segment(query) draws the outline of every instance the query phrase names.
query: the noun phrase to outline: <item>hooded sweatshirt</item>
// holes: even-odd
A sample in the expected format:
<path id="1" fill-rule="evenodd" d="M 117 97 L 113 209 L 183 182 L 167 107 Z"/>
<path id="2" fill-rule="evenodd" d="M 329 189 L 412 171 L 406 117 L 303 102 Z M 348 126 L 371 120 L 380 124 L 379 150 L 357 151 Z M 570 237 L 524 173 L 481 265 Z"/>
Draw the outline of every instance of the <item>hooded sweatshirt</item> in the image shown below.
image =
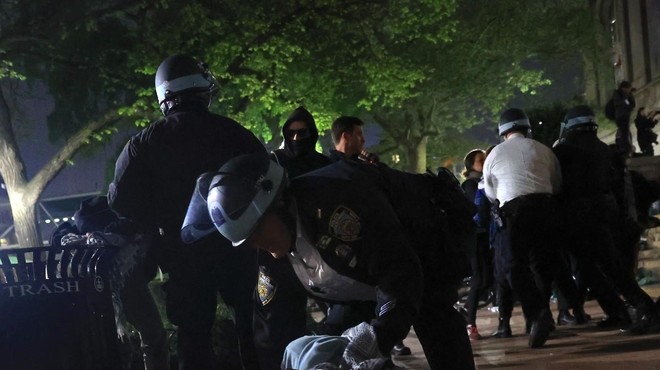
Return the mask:
<path id="1" fill-rule="evenodd" d="M 310 112 L 303 107 L 299 107 L 292 112 L 285 122 L 282 128 L 282 134 L 284 138 L 284 148 L 273 151 L 272 156 L 274 160 L 284 167 L 287 171 L 289 178 L 295 177 L 324 166 L 331 163 L 330 159 L 326 156 L 320 153 L 316 152 L 315 148 L 318 138 L 318 131 L 313 117 Z M 296 121 L 301 121 L 305 122 L 310 133 L 308 137 L 294 141 L 292 138 L 288 138 L 287 131 L 291 124 Z"/>

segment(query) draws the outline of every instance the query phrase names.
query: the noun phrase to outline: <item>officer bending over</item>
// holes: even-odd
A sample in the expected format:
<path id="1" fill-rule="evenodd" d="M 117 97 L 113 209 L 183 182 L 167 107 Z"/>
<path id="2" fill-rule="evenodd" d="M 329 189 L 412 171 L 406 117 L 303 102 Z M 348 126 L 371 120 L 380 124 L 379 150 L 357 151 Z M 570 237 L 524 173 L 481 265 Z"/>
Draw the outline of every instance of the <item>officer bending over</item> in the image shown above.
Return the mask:
<path id="1" fill-rule="evenodd" d="M 241 156 L 223 166 L 218 172 L 203 175 L 198 182 L 198 190 L 204 199 L 206 189 L 208 211 L 195 212 L 201 198 L 193 199 L 189 211 L 189 224 L 183 226 L 182 234 L 212 220 L 218 230 L 236 246 L 244 245 L 265 250 L 276 258 L 287 258 L 297 278 L 311 296 L 331 302 L 376 301 L 376 313 L 364 332 L 370 333 L 374 350 L 369 357 L 387 358 L 394 345 L 406 336 L 417 315 L 422 291 L 422 277 L 419 259 L 410 246 L 402 227 L 385 195 L 368 184 L 332 175 L 331 166 L 294 179 L 289 186 L 284 170 L 275 163 L 258 156 Z"/>

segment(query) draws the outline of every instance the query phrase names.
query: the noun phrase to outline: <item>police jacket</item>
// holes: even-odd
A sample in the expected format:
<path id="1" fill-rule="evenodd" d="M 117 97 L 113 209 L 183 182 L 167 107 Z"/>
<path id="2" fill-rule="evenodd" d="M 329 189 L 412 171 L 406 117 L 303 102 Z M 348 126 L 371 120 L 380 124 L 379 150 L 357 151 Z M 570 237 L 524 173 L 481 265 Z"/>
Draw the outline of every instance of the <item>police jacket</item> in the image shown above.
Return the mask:
<path id="1" fill-rule="evenodd" d="M 422 290 L 422 274 L 419 258 L 410 245 L 402 226 L 385 194 L 359 174 L 351 173 L 351 169 L 366 169 L 374 166 L 353 167 L 349 162 L 338 162 L 292 180 L 290 192 L 294 198 L 297 230 L 295 251 L 290 254 L 289 258 L 300 281 L 311 295 L 332 302 L 377 301 L 376 317 L 372 322 L 378 338 L 379 347 L 383 353 L 388 353 L 395 343 L 405 337 L 418 311 Z"/>
<path id="2" fill-rule="evenodd" d="M 614 176 L 614 169 L 612 165 L 611 153 L 607 145 L 598 138 L 595 131 L 583 131 L 575 130 L 568 133 L 553 149 L 560 163 L 562 174 L 562 184 L 559 196 L 560 200 L 580 198 L 593 198 L 612 193 L 612 180 Z"/>
<path id="3" fill-rule="evenodd" d="M 201 107 L 193 106 L 180 106 L 165 117 L 147 127 L 129 140 L 117 160 L 114 179 L 109 188 L 108 197 L 110 206 L 122 216 L 130 218 L 139 223 L 143 227 L 159 227 L 169 234 L 178 235 L 198 176 L 204 172 L 215 171 L 231 158 L 241 154 L 256 153 L 268 154 L 260 141 L 249 131 L 231 119 L 214 114 Z"/>

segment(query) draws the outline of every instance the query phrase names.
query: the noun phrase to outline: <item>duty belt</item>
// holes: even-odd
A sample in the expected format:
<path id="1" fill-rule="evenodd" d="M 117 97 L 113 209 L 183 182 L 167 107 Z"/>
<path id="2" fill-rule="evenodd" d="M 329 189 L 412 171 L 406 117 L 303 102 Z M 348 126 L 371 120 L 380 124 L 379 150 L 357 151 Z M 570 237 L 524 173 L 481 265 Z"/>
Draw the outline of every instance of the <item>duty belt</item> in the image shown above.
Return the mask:
<path id="1" fill-rule="evenodd" d="M 517 197 L 509 201 L 503 206 L 499 208 L 499 213 L 504 216 L 511 216 L 516 214 L 523 208 L 531 204 L 542 204 L 547 203 L 554 202 L 554 197 L 552 194 L 542 193 L 536 193 L 532 194 L 529 194 Z"/>

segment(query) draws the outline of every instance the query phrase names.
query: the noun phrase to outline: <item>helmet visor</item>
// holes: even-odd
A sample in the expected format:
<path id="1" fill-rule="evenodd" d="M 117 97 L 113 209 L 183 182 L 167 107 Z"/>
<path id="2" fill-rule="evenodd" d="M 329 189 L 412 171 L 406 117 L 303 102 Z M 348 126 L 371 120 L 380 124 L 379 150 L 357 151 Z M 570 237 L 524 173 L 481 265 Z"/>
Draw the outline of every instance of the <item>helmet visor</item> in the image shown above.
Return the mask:
<path id="1" fill-rule="evenodd" d="M 207 203 L 206 199 L 208 194 L 209 185 L 215 174 L 210 172 L 202 175 L 198 178 L 193 194 L 191 198 L 181 231 L 181 238 L 184 243 L 188 244 L 192 243 L 201 238 L 214 232 L 215 228 L 212 220 L 208 212 Z"/>
<path id="2" fill-rule="evenodd" d="M 268 169 L 261 171 L 249 171 L 240 175 L 236 173 L 220 173 L 214 179 L 209 192 L 208 203 L 208 211 L 215 226 L 221 234 L 231 241 L 234 246 L 238 246 L 250 236 L 263 216 L 275 201 L 283 188 L 286 177 L 283 168 L 268 159 Z"/>

